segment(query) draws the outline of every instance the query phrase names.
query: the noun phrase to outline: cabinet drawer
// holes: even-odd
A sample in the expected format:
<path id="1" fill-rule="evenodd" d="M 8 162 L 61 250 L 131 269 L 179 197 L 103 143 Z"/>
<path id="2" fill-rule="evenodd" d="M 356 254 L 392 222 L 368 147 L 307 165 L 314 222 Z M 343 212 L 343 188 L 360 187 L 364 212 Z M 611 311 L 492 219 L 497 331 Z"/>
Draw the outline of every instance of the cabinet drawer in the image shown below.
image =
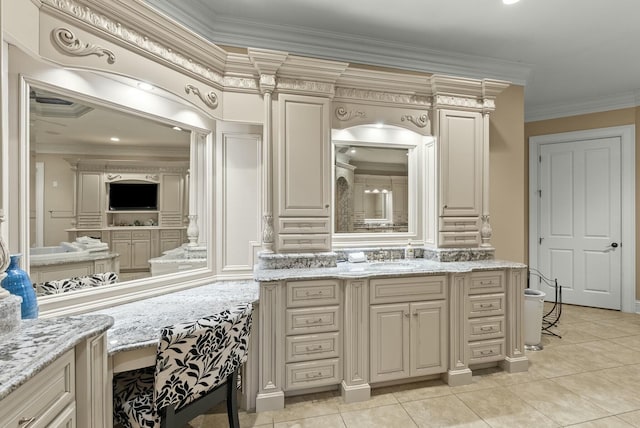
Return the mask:
<path id="1" fill-rule="evenodd" d="M 504 337 L 504 316 L 500 316 L 498 317 L 484 317 L 472 319 L 468 321 L 469 329 L 469 341 L 486 340 Z"/>
<path id="2" fill-rule="evenodd" d="M 338 305 L 340 300 L 339 289 L 339 282 L 335 280 L 321 280 L 319 281 L 293 281 L 287 283 L 287 307 L 294 307 Z"/>
<path id="3" fill-rule="evenodd" d="M 287 363 L 291 362 L 304 361 L 332 358 L 338 358 L 340 355 L 340 335 L 337 331 L 332 333 L 325 333 L 314 335 L 290 336 L 286 337 L 286 350 L 285 357 Z"/>
<path id="4" fill-rule="evenodd" d="M 132 235 L 131 236 L 131 231 L 113 231 L 112 234 L 112 240 L 130 240 Z"/>
<path id="5" fill-rule="evenodd" d="M 67 406 L 75 401 L 75 363 L 74 350 L 70 350 L 65 354 L 3 400 L 0 412 L 0 419 L 3 427 L 10 428 L 25 426 L 25 420 L 35 418 L 31 426 L 48 426 Z"/>
<path id="6" fill-rule="evenodd" d="M 132 239 L 145 240 L 150 240 L 150 231 L 133 231 L 132 234 Z"/>
<path id="7" fill-rule="evenodd" d="M 472 272 L 469 293 L 470 295 L 475 294 L 501 293 L 505 292 L 505 275 L 504 271 L 490 271 L 486 272 Z"/>
<path id="8" fill-rule="evenodd" d="M 480 231 L 480 224 L 479 217 L 440 217 L 440 232 L 455 231 Z"/>
<path id="9" fill-rule="evenodd" d="M 497 339 L 499 340 L 482 341 L 469 344 L 469 356 L 470 354 L 469 364 L 475 364 L 495 361 L 503 359 L 505 354 L 504 351 L 505 343 L 504 339 Z"/>
<path id="10" fill-rule="evenodd" d="M 330 233 L 329 224 L 329 218 L 279 218 L 279 232 L 284 234 L 315 233 Z"/>
<path id="11" fill-rule="evenodd" d="M 479 231 L 461 231 L 457 232 L 439 232 L 439 243 L 441 247 L 458 247 L 477 246 L 480 242 L 480 235 Z"/>
<path id="12" fill-rule="evenodd" d="M 177 239 L 181 238 L 181 231 L 179 230 L 162 230 L 161 229 L 160 234 L 161 239 Z"/>
<path id="13" fill-rule="evenodd" d="M 339 359 L 335 359 L 298 363 L 294 363 L 286 364 L 286 373 L 285 390 L 291 390 L 337 384 L 341 382 L 342 378 L 340 374 L 340 366 Z"/>
<path id="14" fill-rule="evenodd" d="M 424 276 L 422 277 L 412 277 L 396 278 L 374 279 L 370 280 L 370 303 L 374 304 L 418 301 L 444 299 L 446 296 L 446 276 Z"/>
<path id="15" fill-rule="evenodd" d="M 339 330 L 339 309 L 337 305 L 333 307 L 309 308 L 299 309 L 286 309 L 286 335 L 301 334 L 308 334 L 313 333 L 335 331 Z"/>
<path id="16" fill-rule="evenodd" d="M 285 234 L 280 234 L 278 237 L 278 249 L 282 251 L 316 250 L 330 250 L 330 234 L 293 234 L 289 235 Z"/>
<path id="17" fill-rule="evenodd" d="M 469 317 L 491 316 L 504 315 L 504 311 L 505 299 L 504 294 L 498 294 L 494 295 L 485 295 L 469 296 L 470 303 L 469 312 Z"/>

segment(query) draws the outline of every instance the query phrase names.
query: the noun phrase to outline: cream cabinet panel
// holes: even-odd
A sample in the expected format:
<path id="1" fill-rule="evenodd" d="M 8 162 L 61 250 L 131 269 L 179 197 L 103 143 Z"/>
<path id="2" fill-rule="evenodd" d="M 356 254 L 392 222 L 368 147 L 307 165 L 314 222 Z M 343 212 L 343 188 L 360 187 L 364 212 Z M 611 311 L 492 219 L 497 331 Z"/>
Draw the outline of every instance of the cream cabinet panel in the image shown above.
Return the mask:
<path id="1" fill-rule="evenodd" d="M 439 110 L 439 133 L 441 160 L 441 177 L 440 181 L 441 191 L 441 212 L 443 216 L 480 216 L 482 209 L 483 126 L 482 113 L 448 110 Z"/>
<path id="2" fill-rule="evenodd" d="M 166 173 L 161 175 L 160 194 L 160 217 L 159 222 L 161 226 L 176 226 L 178 227 L 183 225 L 184 211 L 184 178 L 182 174 L 168 174 Z"/>
<path id="3" fill-rule="evenodd" d="M 77 227 L 82 229 L 89 228 L 98 228 L 102 226 L 102 218 L 104 211 L 103 203 L 105 191 L 104 192 L 103 175 L 101 172 L 78 172 L 78 186 Z"/>
<path id="4" fill-rule="evenodd" d="M 370 313 L 370 373 L 371 383 L 410 377 L 410 332 L 409 328 L 410 322 L 409 303 L 399 303 L 397 304 L 379 305 L 371 306 Z"/>
<path id="5" fill-rule="evenodd" d="M 440 299 L 439 301 L 411 303 L 410 307 L 411 317 L 410 333 L 411 339 L 410 370 L 412 376 L 419 376 L 445 372 L 447 368 L 447 346 L 448 342 L 446 325 L 447 319 L 446 301 Z"/>
<path id="6" fill-rule="evenodd" d="M 151 244 L 150 240 L 132 240 L 131 245 L 132 269 L 149 269 L 149 261 L 151 254 Z"/>
<path id="7" fill-rule="evenodd" d="M 279 94 L 279 129 L 278 148 L 279 216 L 298 216 L 325 217 L 330 215 L 329 203 L 330 193 L 330 118 L 329 114 L 330 104 L 329 99 L 295 95 Z"/>
<path id="8" fill-rule="evenodd" d="M 115 238 L 112 242 L 112 251 L 119 254 L 120 268 L 122 270 L 130 269 L 132 265 L 131 262 L 131 240 L 115 240 Z"/>

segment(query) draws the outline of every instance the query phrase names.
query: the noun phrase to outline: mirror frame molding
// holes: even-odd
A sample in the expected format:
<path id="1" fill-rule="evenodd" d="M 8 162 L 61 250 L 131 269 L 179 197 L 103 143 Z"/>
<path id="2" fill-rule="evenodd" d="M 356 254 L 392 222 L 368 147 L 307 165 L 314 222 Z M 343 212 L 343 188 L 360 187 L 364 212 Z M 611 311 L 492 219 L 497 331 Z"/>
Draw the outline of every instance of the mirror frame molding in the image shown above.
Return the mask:
<path id="1" fill-rule="evenodd" d="M 411 134 L 411 141 L 403 142 L 390 141 L 386 136 L 380 140 L 366 139 L 354 139 L 340 138 L 340 133 L 376 126 L 370 123 L 340 129 L 332 128 L 331 149 L 332 169 L 331 178 L 332 182 L 331 191 L 331 197 L 335 204 L 335 191 L 336 173 L 335 169 L 336 153 L 335 148 L 337 144 L 347 144 L 353 146 L 365 146 L 379 148 L 405 148 L 409 150 L 407 184 L 408 182 L 408 232 L 370 233 L 336 233 L 335 228 L 335 210 L 332 210 L 331 218 L 332 246 L 336 249 L 406 245 L 409 240 L 416 245 L 422 245 L 426 242 L 424 238 L 425 222 L 424 216 L 425 210 L 425 181 L 428 176 L 425 166 L 425 145 L 433 141 L 433 136 L 424 136 L 409 129 L 393 125 L 384 127 L 388 130 Z"/>
<path id="2" fill-rule="evenodd" d="M 108 307 L 212 282 L 215 278 L 215 250 L 212 246 L 215 220 L 214 197 L 215 182 L 214 165 L 216 125 L 215 120 L 182 96 L 160 89 L 167 95 L 149 94 L 142 90 L 108 78 L 104 73 L 85 70 L 70 69 L 43 63 L 29 56 L 15 47 L 10 48 L 17 50 L 13 53 L 23 55 L 34 68 L 23 69 L 25 61 L 20 61 L 17 88 L 13 84 L 10 76 L 9 100 L 11 104 L 19 106 L 17 126 L 19 196 L 18 207 L 12 214 L 18 218 L 18 252 L 23 254 L 22 262 L 28 272 L 29 260 L 29 219 L 30 205 L 29 198 L 30 156 L 29 133 L 29 88 L 33 85 L 43 89 L 52 90 L 79 100 L 191 130 L 189 186 L 189 214 L 196 212 L 199 230 L 199 243 L 208 246 L 206 267 L 175 273 L 129 281 L 109 287 L 80 290 L 66 295 L 42 296 L 38 298 L 41 317 L 47 317 L 74 314 Z M 118 98 L 123 95 L 118 91 L 109 92 L 103 87 L 105 83 L 121 85 L 120 89 L 135 92 L 136 97 Z M 151 98 L 162 97 L 167 103 L 144 105 L 145 111 L 141 109 L 143 101 L 147 101 Z M 72 76 L 82 80 L 72 84 Z"/>

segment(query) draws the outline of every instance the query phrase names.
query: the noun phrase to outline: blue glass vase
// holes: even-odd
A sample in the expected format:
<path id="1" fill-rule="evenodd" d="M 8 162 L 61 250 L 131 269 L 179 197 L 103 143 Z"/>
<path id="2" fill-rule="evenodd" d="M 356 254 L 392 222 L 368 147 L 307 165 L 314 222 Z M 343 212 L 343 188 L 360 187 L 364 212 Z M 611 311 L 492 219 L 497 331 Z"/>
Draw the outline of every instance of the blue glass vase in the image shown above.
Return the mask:
<path id="1" fill-rule="evenodd" d="M 7 276 L 2 281 L 0 285 L 12 294 L 22 297 L 21 310 L 21 319 L 34 319 L 38 317 L 38 308 L 36 294 L 31 281 L 27 273 L 21 269 L 19 265 L 21 254 L 10 255 L 10 263 L 6 271 Z"/>

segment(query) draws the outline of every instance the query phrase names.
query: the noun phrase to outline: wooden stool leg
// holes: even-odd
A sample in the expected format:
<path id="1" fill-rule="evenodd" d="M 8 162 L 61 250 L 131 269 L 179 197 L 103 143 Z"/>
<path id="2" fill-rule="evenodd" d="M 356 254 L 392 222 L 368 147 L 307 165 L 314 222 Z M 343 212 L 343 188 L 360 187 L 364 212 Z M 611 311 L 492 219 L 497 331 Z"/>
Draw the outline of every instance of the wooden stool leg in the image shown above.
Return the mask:
<path id="1" fill-rule="evenodd" d="M 229 424 L 230 428 L 240 428 L 238 413 L 237 402 L 237 370 L 227 377 L 226 384 L 226 388 L 227 396 L 226 400 L 228 416 Z"/>

